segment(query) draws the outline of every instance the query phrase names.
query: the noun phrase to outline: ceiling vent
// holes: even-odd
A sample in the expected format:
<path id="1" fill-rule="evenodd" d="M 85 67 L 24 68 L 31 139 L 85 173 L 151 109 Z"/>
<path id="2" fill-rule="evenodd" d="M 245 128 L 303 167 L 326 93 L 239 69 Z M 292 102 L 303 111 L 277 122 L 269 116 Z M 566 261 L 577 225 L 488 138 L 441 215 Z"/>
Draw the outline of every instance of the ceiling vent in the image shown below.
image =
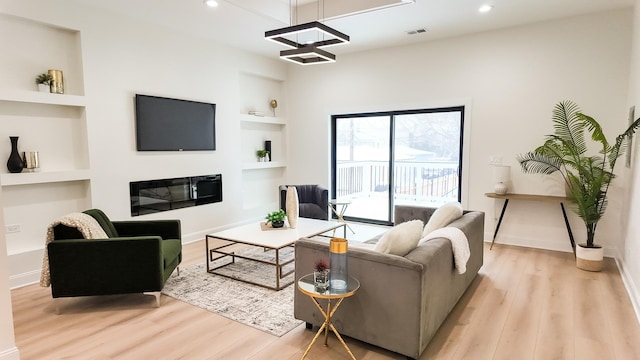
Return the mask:
<path id="1" fill-rule="evenodd" d="M 426 33 L 428 30 L 425 28 L 419 28 L 421 29 L 410 30 L 406 32 L 409 35 L 413 35 Z"/>

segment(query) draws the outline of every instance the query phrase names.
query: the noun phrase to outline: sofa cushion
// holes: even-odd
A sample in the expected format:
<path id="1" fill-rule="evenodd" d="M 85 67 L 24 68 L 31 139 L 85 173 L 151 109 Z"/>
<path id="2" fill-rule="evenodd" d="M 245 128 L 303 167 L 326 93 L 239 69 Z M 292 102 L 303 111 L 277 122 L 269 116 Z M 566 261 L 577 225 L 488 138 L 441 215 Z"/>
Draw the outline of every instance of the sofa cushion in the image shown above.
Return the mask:
<path id="1" fill-rule="evenodd" d="M 400 256 L 404 256 L 416 247 L 421 237 L 424 224 L 422 220 L 412 220 L 397 225 L 385 233 L 376 244 L 374 250 L 382 253 L 386 253 Z"/>
<path id="2" fill-rule="evenodd" d="M 450 202 L 441 206 L 432 214 L 424 228 L 422 232 L 422 237 L 424 237 L 433 231 L 446 226 L 453 221 L 461 217 L 463 213 L 462 205 L 458 202 Z"/>

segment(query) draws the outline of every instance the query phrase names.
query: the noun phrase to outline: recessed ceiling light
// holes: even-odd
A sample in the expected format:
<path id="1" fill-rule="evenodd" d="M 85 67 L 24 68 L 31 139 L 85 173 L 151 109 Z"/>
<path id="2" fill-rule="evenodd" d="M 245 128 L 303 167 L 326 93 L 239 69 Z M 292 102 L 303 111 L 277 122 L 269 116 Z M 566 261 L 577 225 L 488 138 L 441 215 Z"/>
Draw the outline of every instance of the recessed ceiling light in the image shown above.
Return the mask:
<path id="1" fill-rule="evenodd" d="M 218 2 L 215 0 L 204 0 L 203 3 L 208 6 L 211 7 L 216 7 L 218 6 Z"/>
<path id="2" fill-rule="evenodd" d="M 492 5 L 484 4 L 486 5 L 482 5 L 479 9 L 479 12 L 484 13 L 488 12 L 492 10 L 494 6 Z"/>

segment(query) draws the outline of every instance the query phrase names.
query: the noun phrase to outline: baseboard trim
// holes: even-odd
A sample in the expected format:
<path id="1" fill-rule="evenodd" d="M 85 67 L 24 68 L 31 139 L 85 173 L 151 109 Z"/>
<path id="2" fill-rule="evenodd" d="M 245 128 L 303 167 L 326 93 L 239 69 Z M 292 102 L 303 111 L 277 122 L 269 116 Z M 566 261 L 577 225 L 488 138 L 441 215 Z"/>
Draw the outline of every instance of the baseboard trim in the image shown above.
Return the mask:
<path id="1" fill-rule="evenodd" d="M 7 350 L 0 351 L 0 360 L 20 360 L 19 352 L 18 348 L 14 346 L 13 348 L 5 349 Z"/>
<path id="2" fill-rule="evenodd" d="M 15 275 L 9 276 L 10 284 L 10 288 L 13 289 L 23 287 L 37 283 L 40 281 L 41 269 L 37 269 L 39 270 L 35 270 Z"/>
<path id="3" fill-rule="evenodd" d="M 624 261 L 619 252 L 615 258 L 615 260 L 617 265 L 620 272 L 623 283 L 628 294 L 638 321 L 640 324 L 640 293 L 638 290 L 638 288 L 634 282 L 628 271 Z"/>

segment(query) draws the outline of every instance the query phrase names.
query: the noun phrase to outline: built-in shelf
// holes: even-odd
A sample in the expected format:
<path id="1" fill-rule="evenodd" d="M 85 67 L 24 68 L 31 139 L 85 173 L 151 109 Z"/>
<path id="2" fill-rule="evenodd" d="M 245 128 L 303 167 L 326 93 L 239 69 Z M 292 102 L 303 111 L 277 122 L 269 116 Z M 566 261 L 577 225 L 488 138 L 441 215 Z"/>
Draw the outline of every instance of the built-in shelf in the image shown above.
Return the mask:
<path id="1" fill-rule="evenodd" d="M 285 119 L 276 117 L 260 116 L 251 115 L 247 114 L 240 114 L 240 120 L 244 122 L 259 123 L 267 124 L 286 125 L 286 123 Z"/>
<path id="2" fill-rule="evenodd" d="M 243 170 L 254 170 L 259 169 L 278 168 L 283 168 L 287 166 L 282 162 L 277 161 L 273 161 L 271 162 L 263 162 L 247 163 L 243 164 Z"/>
<path id="3" fill-rule="evenodd" d="M 44 104 L 68 106 L 81 107 L 85 107 L 85 97 L 80 95 L 60 94 L 48 93 L 35 91 L 19 90 L 0 90 L 0 101 L 8 101 L 30 103 Z"/>
<path id="4" fill-rule="evenodd" d="M 4 187 L 8 186 L 51 183 L 75 181 L 90 180 L 91 176 L 90 170 L 83 169 L 81 170 L 59 171 L 25 172 L 21 173 L 8 173 L 0 174 L 0 186 Z"/>

